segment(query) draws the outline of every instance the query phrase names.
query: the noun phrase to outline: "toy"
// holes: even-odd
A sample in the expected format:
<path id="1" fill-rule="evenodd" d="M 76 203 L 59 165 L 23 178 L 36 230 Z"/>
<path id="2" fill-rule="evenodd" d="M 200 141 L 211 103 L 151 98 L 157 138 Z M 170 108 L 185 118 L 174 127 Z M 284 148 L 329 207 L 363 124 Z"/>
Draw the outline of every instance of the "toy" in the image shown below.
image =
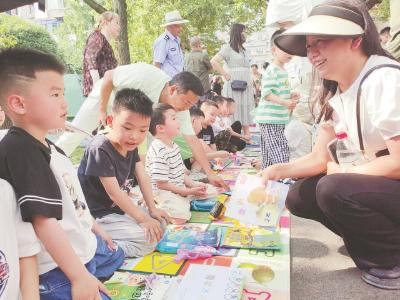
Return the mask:
<path id="1" fill-rule="evenodd" d="M 218 254 L 218 252 L 214 247 L 208 246 L 199 246 L 184 244 L 177 250 L 177 255 L 175 256 L 174 261 L 178 263 L 182 260 L 187 259 L 209 258 L 210 257 Z"/>

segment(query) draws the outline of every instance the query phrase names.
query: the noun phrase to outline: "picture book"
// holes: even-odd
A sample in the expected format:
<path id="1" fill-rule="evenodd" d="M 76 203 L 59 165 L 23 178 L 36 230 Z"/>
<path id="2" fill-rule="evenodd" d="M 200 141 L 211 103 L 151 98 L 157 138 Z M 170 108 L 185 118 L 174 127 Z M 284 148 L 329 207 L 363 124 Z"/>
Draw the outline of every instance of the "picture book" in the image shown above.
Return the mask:
<path id="1" fill-rule="evenodd" d="M 225 227 L 221 229 L 221 240 L 220 247 L 231 248 L 259 249 L 278 249 L 281 247 L 280 240 L 280 231 L 271 231 L 263 228 L 257 227 Z"/>
<path id="2" fill-rule="evenodd" d="M 110 294 L 112 300 L 162 300 L 166 292 L 174 279 L 172 276 L 159 275 L 137 274 L 126 272 L 115 272 L 114 274 L 105 284 Z"/>
<path id="3" fill-rule="evenodd" d="M 130 271 L 137 272 L 149 273 L 153 273 L 167 275 L 177 275 L 183 265 L 184 261 L 178 263 L 174 261 L 175 254 L 169 254 L 157 252 L 153 252 L 141 258 L 138 263 L 134 265 Z"/>
<path id="4" fill-rule="evenodd" d="M 193 300 L 214 299 L 221 299 L 240 300 L 242 294 L 244 282 L 244 273 L 242 269 L 220 266 L 215 266 L 191 264 L 181 282 L 172 299 L 175 300 L 185 300 L 189 299 Z"/>
<path id="5" fill-rule="evenodd" d="M 288 192 L 289 187 L 285 184 L 274 181 L 268 181 L 266 187 L 263 185 L 262 178 L 256 175 L 251 175 L 244 173 L 240 173 L 236 182 L 231 198 L 226 204 L 227 210 L 226 208 L 225 216 L 234 218 L 245 224 L 268 227 L 273 230 L 277 226 L 281 215 L 285 206 L 285 202 Z"/>
<path id="6" fill-rule="evenodd" d="M 212 230 L 202 231 L 195 229 L 191 229 L 175 230 L 172 228 L 168 228 L 164 234 L 163 238 L 160 241 L 157 246 L 157 250 L 163 253 L 176 253 L 179 248 L 182 244 L 217 247 L 220 241 L 220 230 L 217 228 Z"/>

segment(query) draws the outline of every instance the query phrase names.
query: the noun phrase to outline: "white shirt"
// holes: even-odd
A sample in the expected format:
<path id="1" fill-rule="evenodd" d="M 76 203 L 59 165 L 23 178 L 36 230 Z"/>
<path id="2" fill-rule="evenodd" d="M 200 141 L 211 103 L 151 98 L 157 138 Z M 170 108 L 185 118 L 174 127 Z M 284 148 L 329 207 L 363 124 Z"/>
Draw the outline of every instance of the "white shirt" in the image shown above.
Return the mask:
<path id="1" fill-rule="evenodd" d="M 0 198 L 1 205 L 0 214 L 0 299 L 9 300 L 14 300 L 19 299 L 19 258 L 33 256 L 37 254 L 40 250 L 40 246 L 31 223 L 23 222 L 21 216 L 13 190 L 10 184 L 0 178 L 0 189 L 1 193 Z"/>
<path id="2" fill-rule="evenodd" d="M 166 181 L 180 187 L 185 187 L 184 178 L 186 169 L 183 162 L 179 147 L 174 143 L 172 147 L 166 145 L 160 140 L 156 138 L 152 143 L 148 150 L 146 158 L 146 170 L 151 178 L 152 183 L 153 191 L 158 192 L 157 181 Z"/>
<path id="3" fill-rule="evenodd" d="M 219 132 L 229 129 L 231 126 L 231 119 L 228 117 L 222 117 L 218 116 L 217 115 L 216 120 L 212 125 L 215 137 Z"/>
<path id="4" fill-rule="evenodd" d="M 153 103 L 158 103 L 160 98 L 161 93 L 165 86 L 171 79 L 167 74 L 155 66 L 144 63 L 136 63 L 127 65 L 119 66 L 113 70 L 113 85 L 114 87 L 108 103 L 108 110 L 110 110 L 114 101 L 116 93 L 120 90 L 125 88 L 138 89 L 148 96 Z M 102 78 L 94 84 L 93 89 L 82 106 L 87 110 L 99 111 L 101 87 L 104 79 Z M 177 116 L 181 124 L 181 133 L 187 135 L 194 135 L 194 131 L 192 125 L 189 110 L 177 112 Z"/>
<path id="5" fill-rule="evenodd" d="M 400 70 L 393 68 L 382 68 L 372 72 L 364 82 L 362 86 L 362 92 L 360 100 L 361 107 L 360 111 L 362 134 L 365 149 L 367 156 L 371 159 L 375 158 L 375 153 L 379 151 L 387 148 L 385 141 L 400 135 Z M 370 69 L 375 66 L 383 64 L 395 64 L 400 65 L 399 63 L 386 57 L 373 55 L 368 60 L 357 78 L 350 87 L 350 88 L 343 93 L 337 92 L 335 96 L 330 99 L 329 103 L 334 109 L 335 132 L 346 130 L 350 139 L 360 150 L 357 131 L 356 108 L 357 91 L 361 80 L 365 73 Z"/>

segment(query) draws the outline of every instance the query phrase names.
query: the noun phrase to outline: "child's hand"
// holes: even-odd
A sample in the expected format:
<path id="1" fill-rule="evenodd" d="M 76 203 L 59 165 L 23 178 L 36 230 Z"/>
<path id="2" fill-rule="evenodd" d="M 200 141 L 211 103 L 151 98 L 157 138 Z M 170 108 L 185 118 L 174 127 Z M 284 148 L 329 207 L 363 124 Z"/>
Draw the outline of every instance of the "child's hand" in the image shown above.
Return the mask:
<path id="1" fill-rule="evenodd" d="M 100 294 L 100 291 L 108 295 L 109 295 L 107 288 L 94 276 L 88 272 L 85 274 L 80 275 L 76 281 L 71 281 L 71 292 L 73 300 L 86 300 L 90 299 L 95 300 L 101 300 L 102 298 Z"/>
<path id="2" fill-rule="evenodd" d="M 200 197 L 206 197 L 207 195 L 207 190 L 206 186 L 196 186 L 189 189 L 189 191 L 190 195 L 192 195 Z"/>
<path id="3" fill-rule="evenodd" d="M 163 232 L 160 225 L 160 222 L 155 219 L 149 217 L 145 222 L 138 224 L 144 229 L 145 233 L 145 238 L 148 242 L 152 243 L 153 242 L 157 242 L 162 238 Z"/>
<path id="4" fill-rule="evenodd" d="M 163 210 L 156 208 L 151 211 L 150 212 L 150 216 L 155 219 L 159 221 L 161 223 L 165 223 L 165 225 L 169 223 L 170 223 L 170 217 L 168 213 Z"/>
<path id="5" fill-rule="evenodd" d="M 230 153 L 226 151 L 217 151 L 217 154 L 219 158 L 225 158 L 229 157 Z"/>
<path id="6" fill-rule="evenodd" d="M 291 100 L 294 100 L 298 102 L 300 98 L 300 94 L 297 92 L 292 92 L 291 95 Z"/>

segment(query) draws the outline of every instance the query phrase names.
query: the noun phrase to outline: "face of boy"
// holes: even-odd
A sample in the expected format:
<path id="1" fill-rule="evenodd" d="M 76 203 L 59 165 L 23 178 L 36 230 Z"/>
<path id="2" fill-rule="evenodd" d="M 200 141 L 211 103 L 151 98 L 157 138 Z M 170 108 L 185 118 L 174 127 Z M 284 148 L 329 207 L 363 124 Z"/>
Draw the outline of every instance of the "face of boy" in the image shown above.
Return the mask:
<path id="1" fill-rule="evenodd" d="M 272 47 L 272 52 L 276 59 L 280 62 L 284 64 L 289 62 L 292 58 L 293 56 L 283 51 L 277 47 L 275 46 Z"/>
<path id="2" fill-rule="evenodd" d="M 67 104 L 64 97 L 64 84 L 63 75 L 53 71 L 35 72 L 36 79 L 29 83 L 26 89 L 26 95 L 20 97 L 20 99 L 18 103 L 14 101 L 11 110 L 18 115 L 24 115 L 26 123 L 34 126 L 43 131 L 46 131 L 54 129 L 64 128 L 67 115 Z"/>
<path id="3" fill-rule="evenodd" d="M 192 118 L 192 124 L 194 131 L 196 135 L 200 132 L 202 128 L 202 124 L 204 120 L 204 117 L 196 117 Z"/>
<path id="4" fill-rule="evenodd" d="M 131 111 L 127 109 L 121 108 L 120 112 L 114 112 L 111 124 L 112 129 L 111 133 L 114 137 L 115 141 L 118 143 L 122 150 L 126 151 L 130 151 L 134 150 L 137 146 L 143 142 L 149 129 L 151 118 L 143 116 L 137 113 Z"/>
<path id="5" fill-rule="evenodd" d="M 212 106 L 208 107 L 206 107 L 203 112 L 204 112 L 205 116 L 204 120 L 204 124 L 208 126 L 208 125 L 212 125 L 215 121 L 218 114 L 218 110 L 216 107 Z"/>
<path id="6" fill-rule="evenodd" d="M 165 124 L 160 127 L 164 129 L 164 132 L 167 136 L 172 138 L 176 136 L 180 135 L 180 123 L 178 119 L 177 118 L 176 113 L 174 110 L 170 109 L 164 113 L 165 120 Z"/>

